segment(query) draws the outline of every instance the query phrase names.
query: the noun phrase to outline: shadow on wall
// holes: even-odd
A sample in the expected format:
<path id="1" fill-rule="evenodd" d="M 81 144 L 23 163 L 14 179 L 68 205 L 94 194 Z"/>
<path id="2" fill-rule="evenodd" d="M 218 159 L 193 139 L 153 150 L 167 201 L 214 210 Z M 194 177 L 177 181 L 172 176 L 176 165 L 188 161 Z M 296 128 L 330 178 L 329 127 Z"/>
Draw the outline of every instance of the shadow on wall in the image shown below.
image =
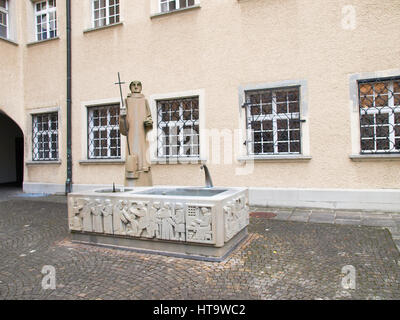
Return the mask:
<path id="1" fill-rule="evenodd" d="M 0 111 L 0 184 L 10 184 L 22 186 L 23 178 L 24 147 L 24 140 L 23 133 L 17 124 L 9 117 L 4 113 Z"/>

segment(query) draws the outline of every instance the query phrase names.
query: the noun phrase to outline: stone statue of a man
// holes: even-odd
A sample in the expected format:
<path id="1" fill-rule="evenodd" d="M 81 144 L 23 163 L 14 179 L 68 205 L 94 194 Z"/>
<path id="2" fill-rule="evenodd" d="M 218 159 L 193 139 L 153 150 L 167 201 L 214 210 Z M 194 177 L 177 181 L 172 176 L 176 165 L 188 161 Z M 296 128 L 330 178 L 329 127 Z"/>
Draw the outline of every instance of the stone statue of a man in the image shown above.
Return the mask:
<path id="1" fill-rule="evenodd" d="M 149 156 L 149 146 L 146 137 L 148 130 L 152 129 L 153 123 L 151 113 L 148 102 L 144 95 L 141 93 L 142 89 L 142 85 L 140 81 L 132 81 L 129 87 L 131 92 L 126 99 L 126 108 L 121 108 L 119 121 L 121 134 L 127 137 L 126 177 L 125 184 L 127 186 L 147 186 L 152 185 Z"/>

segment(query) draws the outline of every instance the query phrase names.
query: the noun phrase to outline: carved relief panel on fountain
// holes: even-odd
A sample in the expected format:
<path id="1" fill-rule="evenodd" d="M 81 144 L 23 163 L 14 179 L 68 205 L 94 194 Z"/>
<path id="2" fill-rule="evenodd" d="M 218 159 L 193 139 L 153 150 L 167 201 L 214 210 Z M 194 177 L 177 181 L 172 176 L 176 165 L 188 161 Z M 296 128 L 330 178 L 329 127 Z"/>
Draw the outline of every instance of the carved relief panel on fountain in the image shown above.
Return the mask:
<path id="1" fill-rule="evenodd" d="M 115 235 L 140 239 L 152 239 L 193 243 L 219 245 L 230 240 L 244 228 L 248 225 L 249 221 L 247 198 L 247 193 L 243 192 L 215 202 L 208 201 L 203 203 L 187 201 L 183 199 L 178 201 L 174 199 L 148 199 L 131 195 L 124 197 L 101 197 L 94 193 L 90 195 L 75 195 L 69 197 L 69 227 L 71 231 L 76 232 L 91 233 L 107 235 Z"/>
<path id="2" fill-rule="evenodd" d="M 214 216 L 212 210 L 213 208 L 209 206 L 192 206 L 188 205 L 186 215 L 186 233 L 187 241 L 190 242 L 208 243 L 213 244 L 215 243 L 215 238 L 214 234 L 215 226 Z"/>

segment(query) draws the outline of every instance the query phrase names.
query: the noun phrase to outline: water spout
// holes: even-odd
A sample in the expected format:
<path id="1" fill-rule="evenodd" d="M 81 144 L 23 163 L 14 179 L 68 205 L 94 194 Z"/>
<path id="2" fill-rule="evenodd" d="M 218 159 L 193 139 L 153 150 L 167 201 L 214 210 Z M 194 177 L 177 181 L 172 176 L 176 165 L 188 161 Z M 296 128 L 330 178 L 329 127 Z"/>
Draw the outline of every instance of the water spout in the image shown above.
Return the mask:
<path id="1" fill-rule="evenodd" d="M 206 188 L 213 188 L 213 185 L 210 173 L 206 165 L 202 165 L 200 168 L 200 169 L 204 169 L 205 175 L 205 180 Z"/>

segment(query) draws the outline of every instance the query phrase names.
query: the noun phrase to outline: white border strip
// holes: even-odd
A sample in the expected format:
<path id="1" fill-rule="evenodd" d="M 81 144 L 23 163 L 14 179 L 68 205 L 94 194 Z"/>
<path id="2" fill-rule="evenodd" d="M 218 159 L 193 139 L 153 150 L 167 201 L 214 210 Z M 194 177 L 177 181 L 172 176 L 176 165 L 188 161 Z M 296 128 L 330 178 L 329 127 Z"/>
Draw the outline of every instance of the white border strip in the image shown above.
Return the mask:
<path id="1" fill-rule="evenodd" d="M 367 190 L 355 189 L 308 189 L 286 188 L 249 188 L 249 202 L 251 206 L 282 207 L 307 207 L 337 209 L 391 211 L 400 212 L 400 190 L 394 189 L 371 189 Z"/>
<path id="2" fill-rule="evenodd" d="M 400 212 L 400 190 L 394 189 L 372 189 L 368 190 L 354 189 L 310 189 L 288 188 L 249 188 L 249 206 L 277 207 L 297 207 L 320 208 L 337 209 L 360 210 L 370 210 Z M 65 186 L 60 184 L 23 182 L 23 191 L 27 193 L 43 193 L 52 194 L 65 192 Z M 73 184 L 73 192 L 79 192 L 103 188 L 110 188 L 110 185 Z M 117 185 L 117 187 L 122 187 L 122 185 Z"/>

